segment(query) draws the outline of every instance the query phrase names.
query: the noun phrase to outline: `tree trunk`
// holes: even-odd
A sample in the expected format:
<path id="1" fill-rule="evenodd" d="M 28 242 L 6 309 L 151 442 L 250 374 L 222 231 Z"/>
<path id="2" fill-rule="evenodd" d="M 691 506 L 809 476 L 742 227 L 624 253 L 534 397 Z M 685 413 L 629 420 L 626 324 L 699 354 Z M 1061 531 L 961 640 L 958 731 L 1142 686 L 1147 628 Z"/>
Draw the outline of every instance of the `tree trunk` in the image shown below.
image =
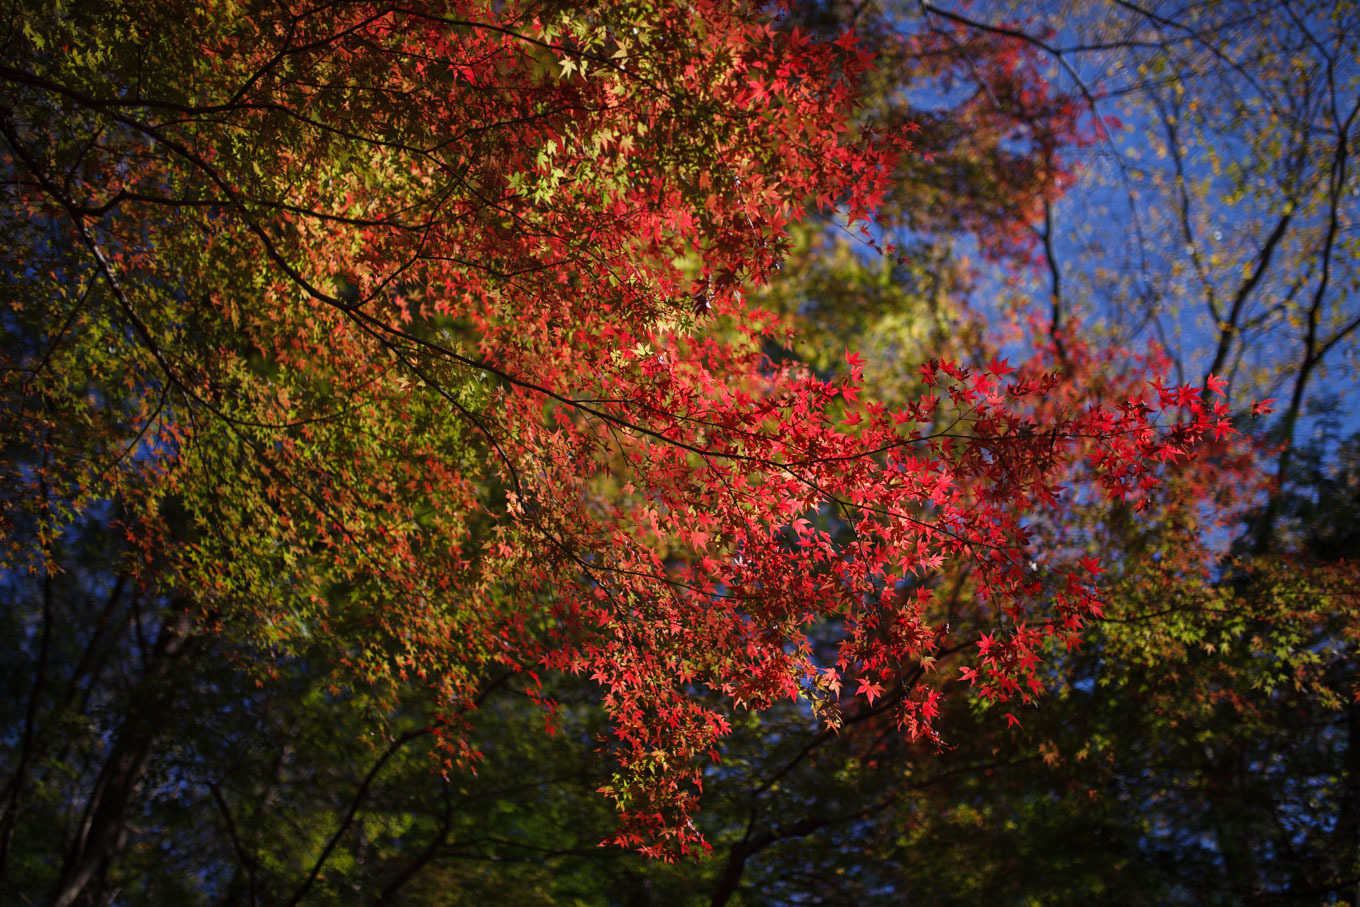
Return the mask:
<path id="1" fill-rule="evenodd" d="M 176 601 L 165 619 L 125 718 L 88 800 L 80 826 L 66 856 L 52 905 L 66 907 L 90 900 L 101 885 L 104 875 L 126 843 L 129 813 L 159 737 L 164 729 L 163 714 L 173 695 L 173 686 L 164 682 L 172 667 L 185 653 L 192 638 L 192 621 L 185 603 Z"/>

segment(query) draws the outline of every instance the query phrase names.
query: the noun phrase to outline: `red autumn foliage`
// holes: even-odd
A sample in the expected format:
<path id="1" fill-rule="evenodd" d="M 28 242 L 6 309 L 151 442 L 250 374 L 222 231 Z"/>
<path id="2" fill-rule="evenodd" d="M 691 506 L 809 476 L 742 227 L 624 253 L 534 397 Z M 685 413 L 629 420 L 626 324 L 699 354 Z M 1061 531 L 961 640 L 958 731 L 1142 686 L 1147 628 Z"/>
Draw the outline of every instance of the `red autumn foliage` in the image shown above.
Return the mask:
<path id="1" fill-rule="evenodd" d="M 932 360 L 920 369 L 926 393 L 894 410 L 863 394 L 862 360 L 847 352 L 845 377 L 827 378 L 765 354 L 789 329 L 745 298 L 779 269 L 788 226 L 814 210 L 864 224 L 888 191 L 906 138 L 853 128 L 857 85 L 872 61 L 850 37 L 829 42 L 770 26 L 759 7 L 705 1 L 648 11 L 605 5 L 584 12 L 433 0 L 401 7 L 352 2 L 296 14 L 277 7 L 163 3 L 158 13 L 201 58 L 136 80 L 141 55 L 116 42 L 95 62 L 36 47 L 0 74 L 24 116 L 5 117 L 8 264 L 27 258 L 10 316 L 71 331 L 73 356 L 49 360 L 6 349 L 7 431 L 21 440 L 3 474 L 42 497 L 5 497 L 6 520 L 38 520 L 59 537 L 68 519 L 32 502 L 61 496 L 69 512 L 113 500 L 148 564 L 142 579 L 190 590 L 203 628 L 235 627 L 280 650 L 311 636 L 331 637 L 337 683 L 423 690 L 451 760 L 475 761 L 469 734 L 480 692 L 500 667 L 523 674 L 531 696 L 542 669 L 590 676 L 612 721 L 621 844 L 661 857 L 703 844 L 692 823 L 705 766 L 728 729 L 730 711 L 803 696 L 832 725 L 847 680 L 870 702 L 935 652 L 947 630 L 927 619 L 932 576 L 967 570 L 976 602 L 997 616 L 968 673 L 984 697 L 1027 701 L 1042 689 L 1036 668 L 1049 638 L 1071 643 L 1103 606 L 1094 584 L 1099 565 L 1057 531 L 1073 507 L 1101 496 L 1141 504 L 1163 475 L 1231 431 L 1227 407 L 1199 388 L 1160 388 L 1154 359 L 1093 352 L 1076 338 L 1014 366 Z M 939 693 L 924 683 L 894 707 L 904 733 L 930 739 Z M 91 318 L 53 288 L 76 278 L 89 288 Z M 819 658 L 809 634 L 829 625 L 837 636 L 835 658 Z M 163 514 L 167 500 L 184 502 L 194 532 L 178 531 Z M 6 568 L 31 566 L 32 552 L 7 551 Z"/>

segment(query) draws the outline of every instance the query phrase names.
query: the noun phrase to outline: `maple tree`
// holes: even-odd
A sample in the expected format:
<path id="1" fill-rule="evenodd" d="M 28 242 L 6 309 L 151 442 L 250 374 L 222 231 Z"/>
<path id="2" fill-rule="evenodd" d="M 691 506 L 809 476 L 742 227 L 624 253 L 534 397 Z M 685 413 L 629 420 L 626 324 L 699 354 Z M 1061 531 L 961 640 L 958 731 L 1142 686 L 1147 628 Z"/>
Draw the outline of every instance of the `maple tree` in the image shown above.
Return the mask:
<path id="1" fill-rule="evenodd" d="M 796 791 L 766 795 L 757 834 L 745 838 L 765 846 L 752 890 L 835 891 L 846 901 L 890 900 L 884 891 L 922 901 L 1165 902 L 1255 902 L 1289 892 L 1343 900 L 1354 884 L 1353 672 L 1355 629 L 1353 565 L 1316 566 L 1306 552 L 1316 538 L 1344 558 L 1355 517 L 1336 502 L 1341 483 L 1327 480 L 1327 493 L 1282 483 L 1271 494 L 1241 471 L 1203 474 L 1150 507 L 1153 520 L 1133 520 L 1119 507 L 1086 527 L 1087 538 L 1115 571 L 1106 614 L 1078 653 L 1052 653 L 1046 682 L 1058 695 L 1026 718 L 1023 734 L 1000 738 L 969 714 L 949 710 L 938 721 L 959 749 L 936 761 L 885 746 L 874 730 L 835 741 L 842 755 L 809 771 Z M 1327 200 L 1299 219 L 1261 182 L 1255 210 L 1295 228 L 1288 245 L 1267 244 L 1254 271 L 1217 253 L 1202 277 L 1224 285 L 1268 315 L 1209 332 L 1193 330 L 1198 293 L 1166 285 L 1154 291 L 1135 283 L 1182 256 L 1176 226 L 1146 227 L 1164 212 L 1176 216 L 1175 191 L 1183 178 L 1202 216 L 1223 216 L 1239 194 L 1216 211 L 1209 181 L 1196 184 L 1180 169 L 1163 183 L 1172 200 L 1138 199 L 1146 218 L 1123 235 L 1142 241 L 1143 262 L 1107 263 L 1120 249 L 1102 219 L 1111 213 L 1107 188 L 1080 192 L 1074 205 L 1049 197 L 1033 233 L 1041 251 L 1039 292 L 1051 294 L 1053 327 L 1084 306 L 1110 316 L 1116 343 L 1162 321 L 1177 374 L 1201 374 L 1234 359 L 1237 386 L 1270 381 L 1317 395 L 1324 345 L 1334 367 L 1347 348 L 1347 295 L 1339 289 L 1355 258 L 1327 229 Z M 1252 78 L 1286 76 L 1297 58 L 1277 49 L 1290 42 L 1317 66 L 1297 75 L 1342 102 L 1349 69 L 1335 49 L 1349 39 L 1347 5 L 1302 25 L 1281 5 L 1267 4 L 1294 32 L 1265 29 L 1235 6 L 1209 4 L 1172 13 L 1125 4 L 1087 19 L 1085 9 L 1043 10 L 1036 24 L 926 5 L 923 17 L 997 40 L 1018 41 L 1077 66 L 1104 53 L 1118 90 L 1106 101 L 1103 82 L 1086 83 L 1085 103 L 1137 125 L 1124 135 L 1113 119 L 1096 150 L 1157 148 L 1137 114 L 1141 93 L 1165 93 L 1202 112 L 1214 98 L 1204 87 L 1215 80 L 1227 96 L 1259 90 Z M 1254 166 L 1323 174 L 1312 186 L 1345 185 L 1347 130 L 1334 131 L 1327 112 L 1284 160 L 1252 144 L 1288 118 L 1253 125 L 1241 106 L 1220 110 L 1214 140 L 1184 142 L 1183 156 L 1242 153 Z M 1274 556 L 1218 561 L 1223 543 L 1241 530 L 1231 519 L 1255 494 L 1270 502 L 1266 519 L 1253 519 L 1240 555 L 1271 547 Z M 1301 359 L 1268 319 L 1305 331 L 1311 318 L 1317 331 Z M 1297 457 L 1298 409 L 1281 420 L 1282 463 Z M 1085 257 L 1055 230 L 1056 224 L 1090 238 Z M 1222 507 L 1217 523 L 1197 504 L 1207 488 Z M 822 800 L 828 774 L 857 780 Z M 1341 223 L 1347 223 L 1345 190 L 1329 204 Z M 905 765 L 906 777 L 883 781 L 879 767 Z M 790 821 L 820 813 L 846 826 Z M 1071 22 L 1059 37 L 1043 22 Z M 1301 318 L 1280 317 L 1302 299 Z M 1261 288 L 1286 286 L 1283 302 Z M 1284 520 L 1299 509 L 1321 519 Z M 1161 20 L 1137 31 L 1126 20 Z M 1138 78 L 1124 79 L 1139 54 Z M 1252 359 L 1269 367 L 1249 373 Z"/>
<path id="2" fill-rule="evenodd" d="M 1089 544 L 1118 569 L 1106 617 L 1078 653 L 1050 653 L 1046 683 L 1060 698 L 1029 714 L 1018 738 L 999 737 L 968 714 L 948 709 L 937 721 L 950 741 L 975 743 L 933 760 L 910 748 L 891 749 L 868 708 L 835 739 L 801 729 L 796 714 L 775 720 L 765 712 L 740 769 L 707 787 L 731 783 L 725 865 L 764 899 L 782 902 L 815 895 L 852 902 L 970 899 L 1083 903 L 1126 896 L 1132 901 L 1251 902 L 1289 890 L 1342 898 L 1353 881 L 1354 735 L 1346 736 L 1355 682 L 1346 669 L 1355 641 L 1351 569 L 1313 566 L 1297 538 L 1351 538 L 1353 517 L 1335 506 L 1337 484 L 1304 509 L 1327 515 L 1286 529 L 1253 519 L 1243 555 L 1267 539 L 1277 559 L 1218 561 L 1244 503 L 1266 498 L 1283 514 L 1294 490 L 1266 496 L 1260 469 L 1241 453 L 1175 488 L 1139 521 L 1117 508 L 1083 530 Z M 797 350 L 821 369 L 835 369 L 825 342 L 882 343 L 886 362 L 874 356 L 875 392 L 911 394 L 908 383 L 891 377 L 895 357 L 961 338 L 942 337 L 937 256 L 921 272 L 861 266 L 845 245 L 814 235 L 807 247 L 834 252 L 801 265 L 783 305 L 812 323 Z M 1127 264 L 1102 270 L 1072 251 L 1055 227 L 1092 231 L 1092 250 L 1117 249 L 1090 214 L 1107 215 L 1106 199 L 1066 207 L 1052 194 L 1031 207 L 1033 232 L 1056 341 L 1071 311 L 1114 300 L 1130 321 L 1144 312 L 1188 325 L 1197 294 L 1167 290 L 1145 309 L 1107 282 L 1149 273 Z M 1285 73 L 1290 57 L 1267 48 L 1273 39 L 1227 7 L 1209 7 L 1257 55 L 1165 21 L 1159 37 L 1110 30 L 1099 51 L 1177 51 L 1202 40 L 1207 66 L 1225 85 L 1256 67 Z M 1238 361 L 1272 359 L 1268 379 L 1316 391 L 1319 366 L 1300 362 L 1278 332 L 1258 321 L 1246 332 L 1171 331 L 1176 373 L 1201 373 L 1226 336 Z M 1332 254 L 1330 279 L 1300 256 L 1274 273 L 1297 281 L 1286 300 L 1302 297 L 1343 329 L 1346 297 L 1337 281 L 1355 261 L 1339 244 Z M 927 9 L 924 18 L 975 30 L 974 38 L 1023 43 L 1041 54 L 1061 45 L 1050 31 L 1005 21 L 996 26 Z M 1146 87 L 1175 93 L 1202 108 L 1205 65 L 1162 61 Z M 1188 142 L 1181 154 L 1245 147 L 1260 134 L 1239 112 L 1212 143 Z M 1312 76 L 1322 82 L 1333 41 L 1347 39 L 1342 7 L 1303 48 L 1322 59 Z M 1125 123 L 1139 123 L 1136 82 L 1106 101 L 1098 84 L 1086 99 L 1103 114 L 1115 108 Z M 1180 255 L 1170 228 L 1145 231 L 1147 259 L 1158 266 Z M 1292 167 L 1325 171 L 1334 148 L 1310 140 L 1288 156 Z M 1310 216 L 1298 247 L 1325 248 L 1327 219 Z M 1107 131 L 1140 151 L 1148 139 L 1110 120 Z M 845 5 L 844 14 L 859 26 L 878 12 L 873 4 Z M 1227 284 L 1237 272 L 1218 255 L 1210 276 Z M 955 637 L 974 632 L 958 610 L 949 610 Z M 1307 785 L 1278 789 L 1280 774 L 1309 777 Z M 913 11 L 894 8 L 885 17 L 895 30 Z M 763 299 L 778 304 L 787 269 Z M 1239 386 L 1261 379 L 1238 366 L 1233 374 Z M 1344 332 L 1327 349 L 1334 360 L 1346 351 Z M 1271 408 L 1268 400 L 1251 408 L 1258 427 Z M 729 896 L 736 887 L 723 880 L 702 886 Z M 1217 515 L 1198 505 L 1208 492 L 1220 507 Z M 1291 440 L 1297 419 L 1285 416 L 1283 436 Z M 1253 159 L 1265 168 L 1276 159 L 1264 152 Z M 1147 715 L 1149 702 L 1170 714 Z M 1214 583 L 1214 570 L 1235 578 Z M 912 299 L 919 283 L 930 296 Z"/>
<path id="3" fill-rule="evenodd" d="M 789 322 L 751 301 L 782 266 L 810 209 L 860 225 L 889 199 L 899 164 L 917 160 L 898 123 L 872 124 L 855 107 L 872 61 L 852 33 L 816 37 L 742 5 L 328 4 L 313 10 L 228 3 L 14 8 L 1 74 L 5 250 L 3 576 L 32 607 L 11 632 L 32 668 L 3 805 L 5 856 L 60 747 L 59 723 L 40 723 L 115 668 L 126 680 L 109 699 L 113 725 L 90 728 L 76 744 L 95 767 L 75 787 L 80 831 L 43 878 L 59 904 L 94 896 L 129 838 L 130 812 L 172 710 L 231 683 L 198 671 L 200 656 L 269 691 L 296 680 L 316 699 L 353 697 L 342 721 L 380 753 L 352 802 L 319 806 L 331 830 L 289 842 L 312 859 L 292 900 L 307 897 L 362 800 L 417 740 L 455 776 L 497 756 L 477 743 L 478 706 L 504 685 L 539 703 L 551 723 L 560 676 L 590 680 L 610 723 L 604 750 L 616 769 L 602 787 L 621 815 L 610 841 L 660 857 L 702 848 L 697 797 L 737 714 L 801 699 L 833 730 L 862 707 L 904 737 L 933 739 L 941 701 L 931 666 L 950 639 L 935 580 L 960 577 L 977 635 L 959 672 L 983 698 L 1028 703 L 1043 687 L 1041 656 L 1101 613 L 1098 560 L 1069 532 L 1074 504 L 1108 496 L 1144 507 L 1166 470 L 1233 432 L 1215 381 L 1157 389 L 1159 359 L 1100 354 L 1045 327 L 1034 359 L 1014 365 L 992 350 L 968 364 L 929 356 L 891 406 L 866 390 L 864 358 L 847 349 L 833 377 L 765 351 L 789 341 Z M 209 792 L 237 849 L 245 850 L 232 813 L 282 777 Z M 64 609 L 102 614 L 87 636 L 62 634 Z M 1057 191 L 1058 172 L 1038 167 L 1032 199 Z M 100 577 L 82 595 L 55 592 L 82 572 Z M 250 898 L 273 868 L 245 860 Z M 116 640 L 136 640 L 136 659 L 119 656 Z"/>

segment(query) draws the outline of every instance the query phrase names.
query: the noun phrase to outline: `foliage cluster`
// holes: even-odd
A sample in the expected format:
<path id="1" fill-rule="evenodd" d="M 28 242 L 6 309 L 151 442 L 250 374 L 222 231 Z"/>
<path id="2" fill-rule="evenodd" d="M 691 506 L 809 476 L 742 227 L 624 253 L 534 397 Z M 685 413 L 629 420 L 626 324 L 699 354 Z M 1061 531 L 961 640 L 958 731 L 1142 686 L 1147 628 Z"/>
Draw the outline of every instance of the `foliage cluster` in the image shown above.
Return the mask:
<path id="1" fill-rule="evenodd" d="M 14 3 L 0 56 L 0 281 L 0 635 L 12 666 L 3 706 L 0 880 L 6 895 L 64 905 L 122 902 L 593 902 L 626 894 L 640 904 L 743 897 L 774 901 L 1011 900 L 1015 882 L 1044 902 L 1121 896 L 1113 878 L 1153 878 L 1146 900 L 1262 899 L 1290 888 L 1334 899 L 1355 878 L 1360 826 L 1355 650 L 1353 463 L 1293 445 L 1308 374 L 1350 334 L 1325 276 L 1315 284 L 1302 371 L 1273 447 L 1226 398 L 1259 280 L 1247 276 L 1230 312 L 1206 279 L 1220 346 L 1203 380 L 1187 380 L 1176 349 L 1143 348 L 1117 317 L 1085 330 L 1055 246 L 1054 210 L 1079 175 L 1069 161 L 1111 135 L 1083 82 L 1064 88 L 1047 64 L 1057 47 L 1019 21 L 989 24 L 923 5 L 918 21 L 869 5 L 474 2 L 158 3 Z M 1308 204 L 1332 207 L 1324 264 L 1342 257 L 1350 116 L 1331 105 L 1340 145 Z M 1048 274 L 1043 304 L 975 302 L 987 268 L 1001 268 L 1018 298 Z M 1252 526 L 1235 561 L 1219 555 L 1244 518 Z M 1062 856 L 1073 835 L 1097 843 Z"/>

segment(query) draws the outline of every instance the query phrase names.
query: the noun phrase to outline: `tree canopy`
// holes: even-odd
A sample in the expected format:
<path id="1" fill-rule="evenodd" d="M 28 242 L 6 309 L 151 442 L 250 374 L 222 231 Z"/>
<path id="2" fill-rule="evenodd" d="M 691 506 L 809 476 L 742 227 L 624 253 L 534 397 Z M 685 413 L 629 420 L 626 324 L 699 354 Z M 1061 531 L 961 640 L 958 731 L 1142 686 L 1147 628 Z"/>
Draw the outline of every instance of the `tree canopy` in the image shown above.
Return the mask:
<path id="1" fill-rule="evenodd" d="M 1341 22 L 1280 6 L 1316 53 L 1322 124 L 1297 141 L 1285 205 L 1255 258 L 1192 256 L 1213 324 L 1204 341 L 1146 343 L 1146 328 L 1194 303 L 1168 293 L 1140 324 L 1108 262 L 1067 265 L 1058 232 L 1084 156 L 1117 145 L 1119 132 L 1058 42 L 1024 19 L 992 22 L 931 6 L 478 2 L 140 3 L 15 3 L 0 56 L 0 330 L 0 582 L 6 652 L 0 875 L 6 894 L 57 904 L 410 902 L 761 902 L 1010 899 L 1009 883 L 1046 902 L 1108 896 L 1115 874 L 1155 874 L 1149 900 L 1263 899 L 1289 889 L 1336 900 L 1357 875 L 1356 723 L 1353 462 L 1295 441 L 1311 372 L 1346 341 L 1350 109 Z M 1277 319 L 1303 331 L 1305 352 L 1244 378 L 1250 337 Z M 1175 113 L 1162 126 L 1185 231 L 1199 231 Z M 1178 38 L 1138 60 L 1190 84 Z M 1288 251 L 1278 307 L 1256 295 L 1266 268 Z M 1275 437 L 1263 433 L 1270 390 L 1294 381 Z M 1253 191 L 1248 170 L 1228 165 L 1229 207 Z M 1191 25 L 1195 55 L 1223 50 Z M 1069 837 L 1099 842 L 1061 857 Z"/>

